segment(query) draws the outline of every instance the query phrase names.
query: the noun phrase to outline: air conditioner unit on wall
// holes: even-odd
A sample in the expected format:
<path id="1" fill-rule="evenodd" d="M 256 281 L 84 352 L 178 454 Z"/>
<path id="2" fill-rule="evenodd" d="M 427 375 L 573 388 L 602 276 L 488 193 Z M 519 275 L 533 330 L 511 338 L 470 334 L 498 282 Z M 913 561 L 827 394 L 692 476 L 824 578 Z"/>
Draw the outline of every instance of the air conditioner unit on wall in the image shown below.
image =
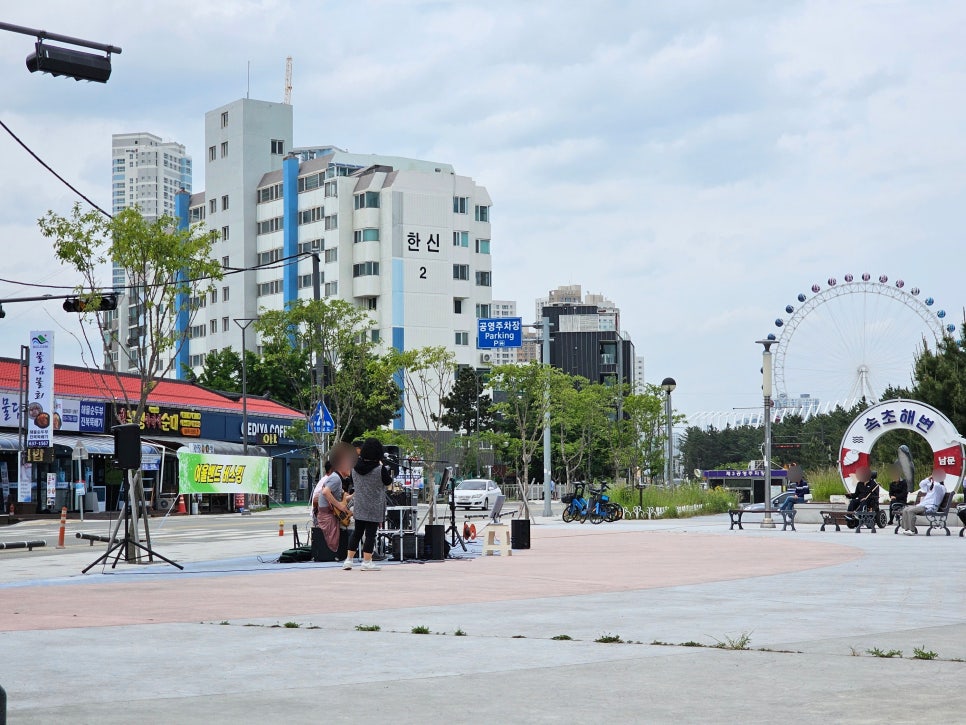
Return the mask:
<path id="1" fill-rule="evenodd" d="M 490 353 L 481 353 L 480 358 L 480 364 L 487 364 L 491 363 L 493 359 L 493 355 Z"/>

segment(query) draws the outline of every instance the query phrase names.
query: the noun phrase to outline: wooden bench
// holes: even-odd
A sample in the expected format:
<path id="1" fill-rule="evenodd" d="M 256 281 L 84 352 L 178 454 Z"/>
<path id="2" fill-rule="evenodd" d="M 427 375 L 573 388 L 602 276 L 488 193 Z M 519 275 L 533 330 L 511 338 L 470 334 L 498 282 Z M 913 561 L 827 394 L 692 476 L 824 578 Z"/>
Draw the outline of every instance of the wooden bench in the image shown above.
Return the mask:
<path id="1" fill-rule="evenodd" d="M 837 532 L 841 530 L 841 525 L 847 525 L 851 521 L 856 522 L 855 532 L 860 533 L 863 526 L 869 529 L 872 533 L 876 533 L 876 522 L 879 512 L 874 510 L 858 510 L 854 511 L 832 510 L 820 510 L 823 521 L 819 531 L 825 531 L 827 525 L 834 525 Z"/>
<path id="2" fill-rule="evenodd" d="M 731 522 L 729 530 L 733 530 L 736 524 L 739 530 L 743 530 L 742 521 L 743 516 L 751 514 L 764 516 L 764 511 L 760 510 L 734 509 L 728 511 Z M 794 531 L 798 531 L 795 527 L 795 516 L 797 512 L 793 509 L 788 511 L 784 511 L 773 509 L 770 513 L 780 515 L 783 520 L 782 531 L 786 531 L 789 527 Z"/>
<path id="3" fill-rule="evenodd" d="M 945 495 L 938 509 L 932 512 L 926 512 L 922 514 L 927 520 L 928 525 L 926 529 L 926 534 L 928 537 L 933 529 L 944 530 L 947 536 L 951 535 L 947 522 L 949 512 L 955 492 L 949 491 Z M 894 533 L 898 534 L 901 528 L 901 511 L 899 519 L 898 517 Z M 959 536 L 963 536 L 963 531 L 961 531 Z"/>

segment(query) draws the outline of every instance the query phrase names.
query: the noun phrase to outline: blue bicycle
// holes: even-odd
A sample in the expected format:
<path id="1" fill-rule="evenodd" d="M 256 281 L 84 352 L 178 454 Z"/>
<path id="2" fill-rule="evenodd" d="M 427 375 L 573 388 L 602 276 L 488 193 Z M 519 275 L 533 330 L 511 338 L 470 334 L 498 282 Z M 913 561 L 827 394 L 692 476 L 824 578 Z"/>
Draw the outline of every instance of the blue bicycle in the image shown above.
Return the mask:
<path id="1" fill-rule="evenodd" d="M 582 482 L 575 483 L 574 493 L 565 495 L 561 499 L 563 503 L 567 504 L 563 511 L 562 516 L 563 521 L 568 523 L 573 521 L 579 519 L 581 523 L 585 522 L 590 512 L 588 500 L 584 498 L 585 484 Z"/>

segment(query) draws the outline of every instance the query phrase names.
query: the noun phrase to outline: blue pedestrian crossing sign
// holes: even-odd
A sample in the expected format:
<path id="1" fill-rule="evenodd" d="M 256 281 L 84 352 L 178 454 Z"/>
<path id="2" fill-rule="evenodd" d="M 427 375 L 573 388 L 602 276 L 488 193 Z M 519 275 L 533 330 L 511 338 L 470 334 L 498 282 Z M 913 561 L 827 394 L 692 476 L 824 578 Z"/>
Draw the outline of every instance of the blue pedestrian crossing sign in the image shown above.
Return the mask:
<path id="1" fill-rule="evenodd" d="M 323 402 L 320 401 L 308 422 L 308 429 L 310 433 L 329 434 L 334 433 L 335 429 L 334 421 L 329 411 Z"/>

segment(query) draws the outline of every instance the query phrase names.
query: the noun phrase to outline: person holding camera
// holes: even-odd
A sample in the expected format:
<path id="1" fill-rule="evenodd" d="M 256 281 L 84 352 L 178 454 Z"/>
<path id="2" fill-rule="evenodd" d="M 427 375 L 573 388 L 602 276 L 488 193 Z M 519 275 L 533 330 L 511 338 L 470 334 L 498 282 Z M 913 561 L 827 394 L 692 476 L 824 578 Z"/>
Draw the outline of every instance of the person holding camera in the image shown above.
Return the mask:
<path id="1" fill-rule="evenodd" d="M 349 544 L 347 557 L 343 565 L 344 570 L 352 570 L 353 560 L 360 543 L 362 543 L 363 563 L 361 567 L 362 571 L 377 571 L 381 568 L 372 562 L 372 555 L 379 524 L 384 520 L 386 509 L 385 487 L 392 483 L 393 477 L 389 468 L 383 464 L 385 453 L 382 443 L 378 439 L 369 438 L 362 445 L 358 461 L 353 469 L 352 478 L 354 486 L 353 511 L 355 518 L 355 527 Z"/>

